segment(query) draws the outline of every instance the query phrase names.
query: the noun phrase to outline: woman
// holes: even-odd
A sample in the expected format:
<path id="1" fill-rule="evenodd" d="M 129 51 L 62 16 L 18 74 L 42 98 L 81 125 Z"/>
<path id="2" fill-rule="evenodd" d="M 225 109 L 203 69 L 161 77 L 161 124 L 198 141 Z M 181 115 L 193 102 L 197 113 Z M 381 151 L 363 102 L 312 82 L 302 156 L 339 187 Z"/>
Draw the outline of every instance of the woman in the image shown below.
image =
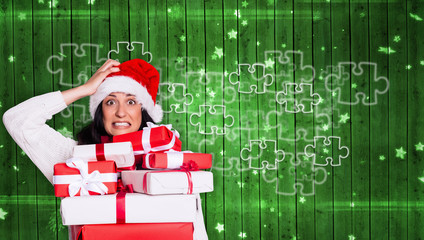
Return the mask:
<path id="1" fill-rule="evenodd" d="M 34 97 L 8 110 L 3 116 L 3 122 L 11 136 L 52 184 L 53 176 L 53 166 L 57 163 L 64 162 L 72 156 L 73 147 L 78 144 L 89 144 L 100 143 L 102 136 L 112 136 L 137 131 L 146 126 L 146 122 L 160 122 L 164 114 L 160 105 L 155 104 L 159 81 L 159 73 L 151 64 L 139 59 L 135 59 L 122 63 L 108 59 L 85 84 L 62 92 L 58 91 Z M 78 135 L 78 142 L 70 138 L 65 137 L 50 127 L 45 123 L 55 114 L 63 110 L 70 104 L 86 96 L 90 96 L 90 104 L 89 109 L 93 122 L 81 131 Z M 195 227 L 194 239 L 207 239 L 200 207 Z"/>

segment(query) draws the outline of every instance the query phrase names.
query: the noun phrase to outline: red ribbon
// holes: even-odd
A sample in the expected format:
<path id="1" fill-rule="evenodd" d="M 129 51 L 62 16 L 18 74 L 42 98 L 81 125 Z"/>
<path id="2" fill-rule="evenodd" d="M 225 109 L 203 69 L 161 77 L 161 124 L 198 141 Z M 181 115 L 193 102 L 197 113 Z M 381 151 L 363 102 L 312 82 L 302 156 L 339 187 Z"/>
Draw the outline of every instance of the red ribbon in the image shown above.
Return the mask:
<path id="1" fill-rule="evenodd" d="M 188 171 L 195 171 L 199 170 L 199 168 L 196 162 L 192 160 L 191 159 L 188 163 L 184 163 L 182 164 L 184 165 L 180 166 L 181 170 Z"/>
<path id="2" fill-rule="evenodd" d="M 99 161 L 105 161 L 106 159 L 104 153 L 104 144 L 96 144 L 96 159 Z"/>
<path id="3" fill-rule="evenodd" d="M 126 213 L 125 203 L 125 199 L 126 193 L 133 193 L 133 186 L 132 184 L 125 186 L 123 184 L 120 178 L 118 181 L 118 187 L 117 189 L 118 193 L 116 196 L 116 223 L 126 223 L 126 216 L 125 211 Z"/>
<path id="4" fill-rule="evenodd" d="M 187 176 L 188 184 L 188 190 L 187 194 L 192 194 L 193 192 L 193 187 L 192 176 L 190 172 L 182 169 L 183 170 L 176 170 L 162 171 L 158 171 L 146 172 L 143 177 L 143 192 L 147 194 L 148 194 L 147 187 L 147 175 L 150 173 L 155 172 L 153 173 L 168 172 L 185 172 Z"/>

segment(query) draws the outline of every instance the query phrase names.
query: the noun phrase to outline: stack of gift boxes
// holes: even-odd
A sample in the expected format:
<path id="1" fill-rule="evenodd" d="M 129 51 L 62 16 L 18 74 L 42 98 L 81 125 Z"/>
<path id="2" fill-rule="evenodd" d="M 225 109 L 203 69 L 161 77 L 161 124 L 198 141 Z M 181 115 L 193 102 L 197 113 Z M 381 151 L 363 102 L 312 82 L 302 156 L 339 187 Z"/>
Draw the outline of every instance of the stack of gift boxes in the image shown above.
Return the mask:
<path id="1" fill-rule="evenodd" d="M 74 239 L 176 239 L 193 239 L 193 232 L 204 227 L 199 193 L 213 191 L 213 177 L 211 171 L 201 171 L 212 166 L 212 158 L 210 154 L 187 152 L 181 152 L 181 142 L 177 131 L 171 130 L 172 126 L 168 125 L 158 126 L 148 122 L 148 126 L 140 131 L 122 135 L 114 136 L 111 143 L 75 146 L 72 158 L 63 163 L 54 165 L 54 175 L 53 180 L 56 197 L 64 197 L 61 202 L 62 224 L 70 226 L 70 235 Z"/>

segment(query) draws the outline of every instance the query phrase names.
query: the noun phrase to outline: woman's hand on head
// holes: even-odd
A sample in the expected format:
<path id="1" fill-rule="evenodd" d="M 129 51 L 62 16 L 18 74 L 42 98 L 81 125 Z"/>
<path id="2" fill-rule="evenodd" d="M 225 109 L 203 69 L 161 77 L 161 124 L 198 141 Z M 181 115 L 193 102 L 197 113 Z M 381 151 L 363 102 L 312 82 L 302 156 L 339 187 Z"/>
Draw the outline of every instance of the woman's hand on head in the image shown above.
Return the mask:
<path id="1" fill-rule="evenodd" d="M 117 61 L 112 59 L 108 59 L 94 74 L 83 86 L 84 86 L 86 90 L 88 95 L 93 95 L 97 90 L 97 89 L 103 81 L 109 74 L 120 71 L 119 67 L 117 67 L 121 64 Z"/>
<path id="2" fill-rule="evenodd" d="M 62 95 L 66 104 L 68 105 L 84 97 L 93 95 L 97 90 L 97 89 L 103 81 L 109 74 L 120 71 L 119 67 L 120 63 L 116 60 L 108 59 L 95 73 L 86 83 L 82 85 L 62 92 Z"/>

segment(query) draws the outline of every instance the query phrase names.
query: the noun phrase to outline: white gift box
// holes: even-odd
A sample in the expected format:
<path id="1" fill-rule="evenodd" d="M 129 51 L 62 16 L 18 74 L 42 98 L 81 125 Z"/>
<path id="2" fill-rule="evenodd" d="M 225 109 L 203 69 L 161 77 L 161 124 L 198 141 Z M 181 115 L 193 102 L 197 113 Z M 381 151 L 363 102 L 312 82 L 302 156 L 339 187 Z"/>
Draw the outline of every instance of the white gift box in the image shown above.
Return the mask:
<path id="1" fill-rule="evenodd" d="M 107 160 L 111 160 L 115 161 L 118 168 L 129 167 L 133 166 L 135 161 L 134 154 L 131 142 L 121 142 L 117 143 L 105 143 L 103 149 L 104 147 L 104 158 Z M 92 144 L 88 145 L 78 145 L 74 147 L 73 152 L 73 157 L 82 159 L 88 161 L 97 161 L 96 146 L 97 144 Z"/>
<path id="2" fill-rule="evenodd" d="M 197 208 L 196 195 L 174 195 L 152 196 L 144 194 L 134 193 L 126 193 L 125 198 L 125 223 L 150 223 L 173 222 L 195 222 Z M 113 224 L 117 223 L 117 194 L 111 195 L 91 196 L 71 197 L 62 199 L 61 204 L 62 225 L 106 224 Z"/>
<path id="3" fill-rule="evenodd" d="M 134 171 L 122 171 L 121 174 L 123 185 L 133 185 L 134 192 L 144 193 L 153 195 L 170 194 L 187 194 L 194 193 L 213 192 L 213 176 L 212 172 L 204 171 L 189 171 L 190 176 L 184 171 L 173 170 L 167 171 L 141 170 Z M 190 191 L 190 180 L 192 183 L 192 191 Z M 147 183 L 143 183 L 145 179 Z"/>

